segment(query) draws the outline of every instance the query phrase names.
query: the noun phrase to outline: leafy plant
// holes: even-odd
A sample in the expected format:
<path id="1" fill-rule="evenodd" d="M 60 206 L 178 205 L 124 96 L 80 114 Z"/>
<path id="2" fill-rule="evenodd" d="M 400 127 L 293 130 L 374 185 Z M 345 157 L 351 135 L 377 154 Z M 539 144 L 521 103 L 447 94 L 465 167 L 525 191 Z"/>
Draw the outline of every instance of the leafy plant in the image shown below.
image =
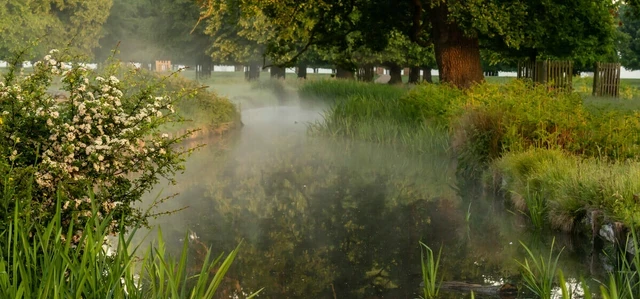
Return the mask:
<path id="1" fill-rule="evenodd" d="M 538 258 L 524 243 L 520 242 L 527 254 L 523 262 L 516 261 L 520 267 L 523 278 L 524 284 L 528 289 L 540 298 L 550 298 L 558 270 L 557 266 L 562 250 L 554 257 L 554 253 L 555 237 L 552 242 L 549 254 L 546 258 L 541 255 Z"/>
<path id="2" fill-rule="evenodd" d="M 116 247 L 112 248 L 105 243 L 110 234 L 111 216 L 98 217 L 99 206 L 92 204 L 93 214 L 87 220 L 82 230 L 82 234 L 75 243 L 68 236 L 73 235 L 74 225 L 67 228 L 62 224 L 64 220 L 61 206 L 64 201 L 60 196 L 56 206 L 56 212 L 48 223 L 34 223 L 19 217 L 20 201 L 15 201 L 13 220 L 7 229 L 0 234 L 1 242 L 5 245 L 0 255 L 0 297 L 5 298 L 213 298 L 231 264 L 238 253 L 239 245 L 225 257 L 221 255 L 214 259 L 210 257 L 210 252 L 207 248 L 205 261 L 199 273 L 190 273 L 187 268 L 189 239 L 185 237 L 182 254 L 178 260 L 174 260 L 166 251 L 161 232 L 158 233 L 157 247 L 151 247 L 140 260 L 136 256 L 139 246 L 134 246 L 132 242 L 138 228 L 133 228 L 128 236 L 119 233 Z"/>
<path id="3" fill-rule="evenodd" d="M 440 278 L 438 274 L 439 270 L 439 266 L 442 249 L 441 247 L 436 257 L 432 249 L 425 244 L 420 241 L 421 248 L 424 250 L 421 250 L 421 264 L 423 280 L 424 285 L 423 290 L 424 299 L 429 299 L 438 298 L 439 290 L 442 278 Z"/>
<path id="4" fill-rule="evenodd" d="M 0 151 L 5 158 L 4 162 L 12 168 L 12 175 L 20 175 L 4 182 L 12 190 L 28 189 L 33 195 L 28 207 L 24 206 L 20 216 L 30 216 L 36 221 L 48 222 L 55 213 L 56 193 L 64 193 L 61 215 L 63 225 L 68 226 L 73 222 L 78 229 L 93 215 L 91 204 L 98 206 L 98 218 L 113 212 L 115 222 L 108 228 L 112 233 L 120 230 L 119 222 L 124 221 L 125 227 L 138 222 L 145 223 L 148 216 L 132 206 L 163 177 L 174 183 L 173 176 L 182 170 L 185 157 L 193 150 L 179 144 L 192 133 L 192 130 L 172 137 L 161 129 L 169 124 L 182 121 L 175 111 L 174 105 L 181 99 L 192 95 L 193 89 L 171 92 L 163 89 L 161 80 L 142 81 L 134 80 L 136 71 L 128 68 L 123 74 L 118 62 L 113 62 L 102 71 L 93 71 L 79 64 L 65 62 L 75 59 L 54 50 L 35 64 L 30 75 L 20 75 L 15 67 L 11 67 L 0 83 L 0 110 L 2 121 L 0 128 Z M 62 82 L 62 91 L 56 97 L 48 90 L 57 79 Z M 14 205 L 4 203 L 3 219 L 9 219 Z M 93 199 L 84 196 L 88 189 L 96 191 Z"/>

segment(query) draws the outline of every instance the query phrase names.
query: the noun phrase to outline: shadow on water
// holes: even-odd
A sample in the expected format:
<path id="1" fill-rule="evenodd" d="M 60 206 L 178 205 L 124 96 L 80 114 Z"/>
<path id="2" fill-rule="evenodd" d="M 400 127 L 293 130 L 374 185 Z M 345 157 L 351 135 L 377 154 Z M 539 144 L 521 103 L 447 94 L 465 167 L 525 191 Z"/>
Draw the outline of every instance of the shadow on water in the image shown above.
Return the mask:
<path id="1" fill-rule="evenodd" d="M 243 110 L 243 128 L 226 139 L 207 146 L 189 158 L 186 173 L 178 178 L 179 185 L 163 190 L 165 194 L 180 192 L 179 196 L 162 207 L 168 209 L 189 206 L 185 210 L 156 220 L 167 240 L 179 250 L 186 231 L 192 231 L 192 263 L 196 267 L 205 247 L 211 247 L 213 253 L 228 252 L 244 239 L 241 251 L 228 275 L 220 297 L 244 298 L 247 293 L 264 287 L 261 297 L 272 298 L 419 298 L 421 278 L 419 240 L 434 248 L 443 248 L 441 272 L 444 280 L 496 285 L 519 281 L 516 260 L 525 256 L 519 241 L 546 252 L 552 236 L 531 234 L 524 221 L 508 212 L 499 201 L 476 198 L 460 198 L 455 191 L 455 171 L 449 155 L 445 152 L 411 155 L 378 145 L 307 137 L 304 123 L 320 119 L 320 113 L 290 106 Z M 583 241 L 566 237 L 559 240 L 565 248 L 560 265 L 567 276 L 591 276 L 585 262 L 588 252 Z M 460 298 L 468 295 L 444 293 L 443 297 Z"/>

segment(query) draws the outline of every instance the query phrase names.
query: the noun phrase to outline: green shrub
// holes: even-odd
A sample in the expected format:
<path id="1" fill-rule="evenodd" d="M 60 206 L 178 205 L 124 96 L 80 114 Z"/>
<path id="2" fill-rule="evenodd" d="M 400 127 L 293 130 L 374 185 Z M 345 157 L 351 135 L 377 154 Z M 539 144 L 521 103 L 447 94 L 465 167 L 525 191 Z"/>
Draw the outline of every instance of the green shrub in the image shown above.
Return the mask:
<path id="1" fill-rule="evenodd" d="M 240 119 L 239 113 L 233 103 L 226 98 L 221 96 L 201 85 L 197 82 L 175 74 L 167 76 L 145 70 L 137 70 L 134 72 L 127 72 L 127 68 L 119 70 L 129 75 L 129 82 L 136 84 L 143 82 L 156 82 L 158 88 L 165 90 L 170 93 L 179 94 L 189 92 L 189 97 L 182 97 L 181 100 L 176 102 L 174 106 L 178 114 L 189 121 L 180 123 L 178 127 L 174 126 L 165 128 L 168 130 L 185 129 L 183 128 L 210 130 L 221 132 L 231 128 L 239 123 Z"/>
<path id="2" fill-rule="evenodd" d="M 406 106 L 406 117 L 415 120 L 419 119 L 439 126 L 448 127 L 454 117 L 458 116 L 462 113 L 467 101 L 464 92 L 454 87 L 450 87 L 446 85 L 426 84 L 420 84 L 415 87 L 400 99 L 400 105 Z"/>
<path id="3" fill-rule="evenodd" d="M 146 220 L 146 214 L 132 206 L 163 177 L 171 181 L 174 174 L 182 170 L 185 157 L 191 150 L 178 146 L 191 132 L 172 137 L 162 131 L 163 127 L 181 121 L 174 108 L 180 99 L 191 96 L 193 91 L 185 89 L 173 92 L 164 90 L 159 82 L 134 80 L 136 71 L 130 70 L 122 74 L 121 80 L 116 77 L 119 67 L 116 63 L 97 73 L 77 64 L 69 65 L 62 62 L 73 59 L 54 50 L 42 60 L 35 63 L 31 75 L 19 75 L 14 67 L 0 81 L 0 109 L 2 123 L 0 127 L 0 151 L 4 157 L 0 163 L 0 189 L 17 191 L 19 196 L 4 197 L 0 217 L 6 221 L 13 213 L 12 199 L 33 198 L 21 211 L 21 215 L 46 224 L 54 214 L 56 193 L 63 194 L 66 201 L 62 203 L 63 225 L 81 227 L 92 214 L 91 205 L 96 204 L 100 216 L 113 213 L 115 222 L 127 225 Z M 54 98 L 48 91 L 55 80 L 60 80 L 67 97 Z M 87 190 L 95 190 L 95 198 L 85 196 Z M 119 231 L 119 225 L 109 227 L 112 232 Z"/>

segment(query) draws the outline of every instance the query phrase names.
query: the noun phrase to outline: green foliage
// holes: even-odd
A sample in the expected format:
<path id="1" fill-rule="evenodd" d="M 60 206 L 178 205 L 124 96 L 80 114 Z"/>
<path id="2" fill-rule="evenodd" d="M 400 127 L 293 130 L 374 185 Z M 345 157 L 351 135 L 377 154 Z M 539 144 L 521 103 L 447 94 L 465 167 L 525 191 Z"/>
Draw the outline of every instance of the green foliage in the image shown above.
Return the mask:
<path id="1" fill-rule="evenodd" d="M 424 299 L 431 299 L 438 298 L 439 289 L 441 281 L 440 275 L 438 274 L 442 250 L 442 246 L 440 249 L 437 256 L 438 257 L 434 256 L 434 252 L 424 243 L 420 242 L 421 248 L 421 264 L 423 281 L 424 285 L 423 290 Z"/>
<path id="2" fill-rule="evenodd" d="M 535 195 L 540 196 L 546 201 L 548 217 L 553 228 L 569 231 L 582 219 L 588 210 L 596 209 L 604 211 L 608 217 L 625 223 L 630 226 L 638 225 L 634 215 L 640 211 L 635 199 L 640 192 L 640 163 L 631 161 L 609 161 L 605 159 L 589 158 L 581 158 L 558 151 L 552 150 L 535 149 L 521 153 L 508 153 L 494 164 L 500 174 L 495 180 L 504 181 L 503 188 L 512 194 L 511 199 L 515 207 L 526 212 L 528 199 L 523 197 Z"/>
<path id="3" fill-rule="evenodd" d="M 632 70 L 636 70 L 640 69 L 640 44 L 638 41 L 639 36 L 640 22 L 633 10 L 626 5 L 622 5 L 619 12 L 619 16 L 621 25 L 618 29 L 622 36 L 622 41 L 620 45 L 620 63 L 627 69 Z"/>
<path id="4" fill-rule="evenodd" d="M 3 2 L 0 6 L 0 27 L 3 37 L 0 41 L 0 58 L 7 60 L 13 59 L 17 53 L 27 54 L 18 57 L 25 60 L 44 56 L 48 50 L 52 48 L 65 49 L 69 52 L 90 57 L 92 49 L 98 45 L 98 40 L 102 34 L 101 28 L 109 15 L 109 11 L 112 5 L 112 0 L 97 0 L 93 1 L 73 0 L 59 0 L 31 1 L 13 0 Z"/>
<path id="5" fill-rule="evenodd" d="M 365 83 L 349 80 L 314 80 L 306 83 L 301 86 L 298 91 L 301 99 L 315 101 L 325 101 L 331 103 L 340 103 L 347 100 L 353 96 L 358 96 L 364 99 L 377 100 L 391 102 L 396 100 L 406 93 L 405 89 L 398 87 L 379 84 Z"/>
<path id="6" fill-rule="evenodd" d="M 66 201 L 62 205 L 63 222 L 67 227 L 73 223 L 79 228 L 91 215 L 91 204 L 97 205 L 102 216 L 113 212 L 116 223 L 109 228 L 115 233 L 121 220 L 125 225 L 146 221 L 147 215 L 133 205 L 163 177 L 172 182 L 173 175 L 183 169 L 183 160 L 192 151 L 179 144 L 190 135 L 191 131 L 171 137 L 161 129 L 182 119 L 174 111 L 174 105 L 184 98 L 189 97 L 191 91 L 186 89 L 174 92 L 162 89 L 158 80 L 139 81 L 133 69 L 121 72 L 117 62 L 100 72 L 93 72 L 77 64 L 69 65 L 60 61 L 69 61 L 73 58 L 53 51 L 42 60 L 36 63 L 32 75 L 19 75 L 14 67 L 0 81 L 0 110 L 2 114 L 0 129 L 0 149 L 4 158 L 2 162 L 5 178 L 1 187 L 29 194 L 34 200 L 29 202 L 30 206 L 21 210 L 19 215 L 46 222 L 54 215 L 56 194 L 62 193 Z M 61 80 L 63 96 L 55 98 L 49 91 L 54 81 Z M 9 219 L 14 205 L 4 201 L 3 219 Z M 86 190 L 95 191 L 95 202 L 85 196 Z"/>
<path id="7" fill-rule="evenodd" d="M 55 215 L 47 222 L 42 223 L 20 217 L 18 211 L 22 208 L 21 203 L 28 203 L 29 198 L 20 200 L 14 198 L 15 207 L 12 219 L 7 228 L 0 235 L 0 243 L 3 249 L 0 255 L 0 296 L 4 298 L 213 298 L 225 274 L 238 253 L 239 245 L 225 258 L 221 255 L 214 259 L 210 257 L 210 251 L 206 249 L 206 257 L 202 267 L 195 272 L 189 268 L 187 250 L 192 244 L 185 238 L 182 255 L 177 260 L 165 252 L 165 244 L 159 231 L 156 247 L 152 247 L 140 258 L 136 257 L 139 248 L 131 242 L 138 229 L 132 229 L 129 235 L 119 234 L 116 248 L 111 247 L 106 243 L 111 233 L 112 216 L 98 217 L 100 208 L 93 203 L 91 208 L 93 213 L 82 227 L 66 227 L 62 209 L 63 198 L 57 201 Z M 74 229 L 79 229 L 84 233 L 76 240 L 69 239 Z"/>
<path id="8" fill-rule="evenodd" d="M 424 119 L 420 110 L 424 104 L 419 101 L 417 97 L 407 96 L 407 90 L 398 87 L 386 85 L 337 80 L 337 81 L 314 81 L 304 84 L 299 90 L 301 98 L 305 99 L 333 101 L 333 105 L 325 111 L 323 121 L 310 125 L 311 134 L 334 137 L 346 137 L 392 145 L 409 150 L 442 154 L 448 149 L 448 139 L 445 131 L 440 128 L 430 126 Z"/>
<path id="9" fill-rule="evenodd" d="M 562 249 L 554 258 L 554 253 L 555 237 L 552 242 L 548 257 L 539 256 L 533 253 L 524 243 L 520 242 L 520 243 L 525 250 L 527 255 L 523 262 L 516 261 L 520 267 L 525 286 L 539 298 L 551 298 L 552 291 L 558 271 L 558 260 L 562 252 Z"/>
<path id="10" fill-rule="evenodd" d="M 600 289 L 603 298 L 607 299 L 624 298 L 640 298 L 640 275 L 637 270 L 640 269 L 640 257 L 637 253 L 637 251 L 629 257 L 630 251 L 631 249 L 636 250 L 640 244 L 636 230 L 633 226 L 630 233 L 627 235 L 626 246 L 622 246 L 617 254 L 618 254 L 618 264 L 613 272 L 609 273 L 609 281 L 608 285 L 601 285 Z"/>
<path id="11" fill-rule="evenodd" d="M 179 94 L 189 92 L 188 97 L 185 97 L 175 103 L 175 109 L 179 115 L 189 120 L 180 124 L 188 129 L 200 129 L 206 131 L 214 131 L 218 133 L 222 133 L 237 125 L 240 120 L 240 115 L 235 105 L 225 97 L 219 95 L 213 91 L 193 80 L 188 79 L 175 73 L 169 76 L 165 76 L 154 72 L 143 70 L 137 70 L 134 74 L 133 80 L 137 82 L 159 82 L 164 90 L 170 93 Z M 175 130 L 175 126 L 168 126 L 167 129 L 171 130 Z"/>

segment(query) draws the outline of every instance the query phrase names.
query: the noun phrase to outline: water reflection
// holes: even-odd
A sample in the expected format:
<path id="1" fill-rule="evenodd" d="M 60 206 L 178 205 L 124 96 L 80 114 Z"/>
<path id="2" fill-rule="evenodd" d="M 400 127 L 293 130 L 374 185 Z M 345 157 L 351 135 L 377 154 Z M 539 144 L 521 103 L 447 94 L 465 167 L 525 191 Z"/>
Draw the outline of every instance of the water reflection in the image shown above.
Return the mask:
<path id="1" fill-rule="evenodd" d="M 213 252 L 229 251 L 243 239 L 242 250 L 227 277 L 225 289 L 219 296 L 243 298 L 243 295 L 264 287 L 261 297 L 272 298 L 417 298 L 420 293 L 420 240 L 434 249 L 443 248 L 442 272 L 444 281 L 457 281 L 487 285 L 519 282 L 516 259 L 525 256 L 518 242 L 523 241 L 531 248 L 545 252 L 551 237 L 532 236 L 523 224 L 497 201 L 474 196 L 459 199 L 455 187 L 453 163 L 446 152 L 412 155 L 372 144 L 310 138 L 304 134 L 304 122 L 319 117 L 318 111 L 307 111 L 294 107 L 257 109 L 243 112 L 245 128 L 225 140 L 224 147 L 215 142 L 190 158 L 185 175 L 179 179 L 179 185 L 164 192 L 180 192 L 181 196 L 164 208 L 190 206 L 187 210 L 157 220 L 167 238 L 175 241 L 177 251 L 187 229 L 195 236 L 192 248 L 194 267 L 198 264 L 204 248 L 211 246 Z M 560 265 L 568 278 L 586 274 L 584 242 L 568 237 L 559 241 L 566 248 Z M 444 297 L 459 298 L 466 295 L 444 293 Z"/>

